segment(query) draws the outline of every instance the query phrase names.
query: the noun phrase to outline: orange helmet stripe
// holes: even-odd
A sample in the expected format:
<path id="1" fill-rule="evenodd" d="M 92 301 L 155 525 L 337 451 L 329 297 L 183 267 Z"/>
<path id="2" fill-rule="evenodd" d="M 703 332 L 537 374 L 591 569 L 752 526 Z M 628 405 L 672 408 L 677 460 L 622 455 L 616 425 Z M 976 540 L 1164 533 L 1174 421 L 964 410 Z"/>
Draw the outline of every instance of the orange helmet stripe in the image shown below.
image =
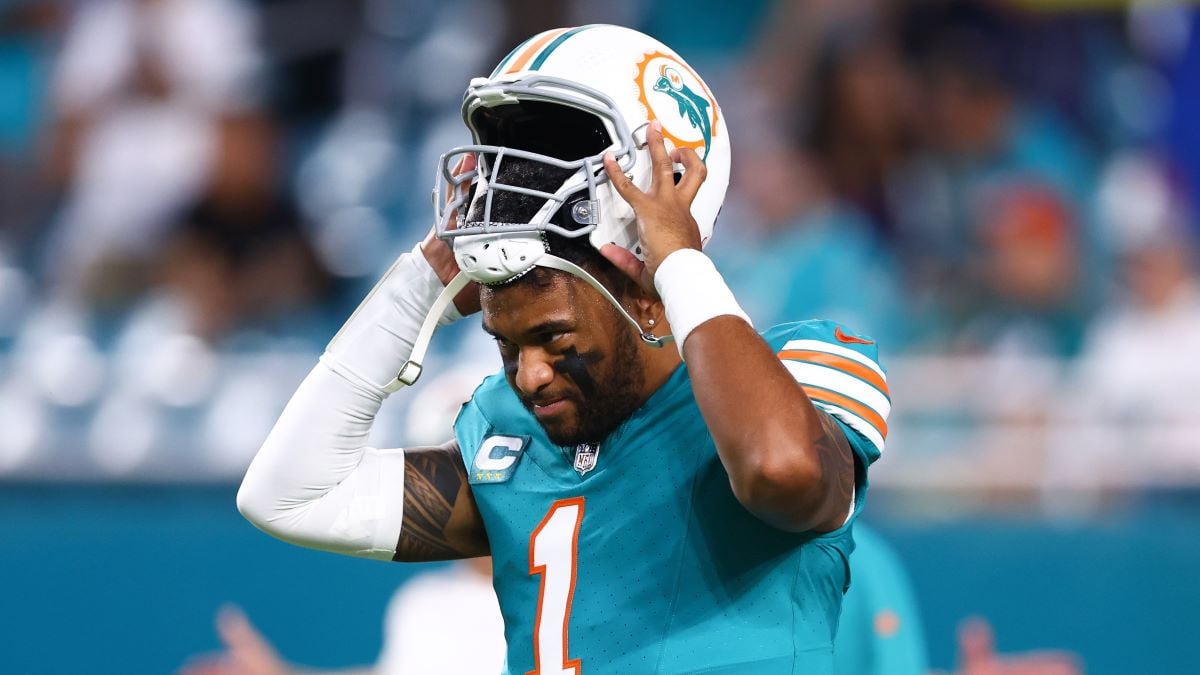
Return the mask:
<path id="1" fill-rule="evenodd" d="M 562 28 L 545 32 L 520 54 L 505 71 L 506 75 L 523 70 L 536 54 L 552 40 L 570 29 L 568 28 Z"/>

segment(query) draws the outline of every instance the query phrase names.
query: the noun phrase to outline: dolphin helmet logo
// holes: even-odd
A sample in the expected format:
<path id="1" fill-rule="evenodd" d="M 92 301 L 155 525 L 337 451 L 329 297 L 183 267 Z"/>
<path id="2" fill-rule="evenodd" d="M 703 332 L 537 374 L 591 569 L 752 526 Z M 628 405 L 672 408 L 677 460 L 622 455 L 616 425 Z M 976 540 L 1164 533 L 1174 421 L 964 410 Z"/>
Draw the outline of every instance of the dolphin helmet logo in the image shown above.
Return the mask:
<path id="1" fill-rule="evenodd" d="M 712 128 L 710 119 L 707 111 L 711 104 L 707 99 L 695 92 L 687 86 L 679 72 L 673 68 L 663 64 L 660 71 L 660 75 L 653 87 L 654 91 L 664 93 L 674 99 L 678 105 L 679 115 L 687 120 L 693 129 L 699 129 L 702 136 L 705 150 L 702 159 L 706 159 L 712 136 Z"/>
<path id="2" fill-rule="evenodd" d="M 697 151 L 702 160 L 706 160 L 716 131 L 719 112 L 711 93 L 695 73 L 676 57 L 662 52 L 653 52 L 647 54 L 638 67 L 637 80 L 640 101 L 646 109 L 648 119 L 658 119 L 662 122 L 664 135 L 672 141 L 676 147 L 690 147 Z"/>

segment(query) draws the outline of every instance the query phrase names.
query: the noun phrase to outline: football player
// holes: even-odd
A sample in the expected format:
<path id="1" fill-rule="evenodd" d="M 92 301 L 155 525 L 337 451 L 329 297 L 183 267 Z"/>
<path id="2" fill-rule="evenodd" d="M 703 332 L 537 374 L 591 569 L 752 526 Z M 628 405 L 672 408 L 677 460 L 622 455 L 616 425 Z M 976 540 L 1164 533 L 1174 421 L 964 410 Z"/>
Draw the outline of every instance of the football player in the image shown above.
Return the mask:
<path id="1" fill-rule="evenodd" d="M 729 181 L 730 155 L 727 123 L 708 86 L 676 52 L 648 36 L 617 26 L 585 26 L 544 32 L 519 45 L 489 76 L 471 81 L 462 111 L 475 143 L 448 151 L 438 172 L 440 198 L 435 232 L 398 261 L 340 331 L 292 399 L 247 472 L 237 499 L 240 511 L 263 531 L 296 544 L 370 558 L 411 562 L 491 555 L 512 673 L 829 673 L 855 518 L 865 498 L 867 468 L 882 452 L 891 400 L 873 341 L 826 321 L 804 321 L 756 331 L 704 252 Z M 483 329 L 496 338 L 504 370 L 484 380 L 456 419 L 452 440 L 439 447 L 380 449 L 367 446 L 372 422 L 385 397 L 417 379 L 435 325 L 481 308 Z"/>

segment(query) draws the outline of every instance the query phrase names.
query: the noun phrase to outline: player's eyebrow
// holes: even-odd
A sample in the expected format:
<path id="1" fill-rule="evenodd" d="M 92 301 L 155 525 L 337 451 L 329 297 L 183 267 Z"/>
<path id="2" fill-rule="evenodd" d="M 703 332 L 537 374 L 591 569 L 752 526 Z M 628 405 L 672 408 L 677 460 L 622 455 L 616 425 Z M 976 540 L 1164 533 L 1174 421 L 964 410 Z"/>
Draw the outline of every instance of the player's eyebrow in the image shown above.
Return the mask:
<path id="1" fill-rule="evenodd" d="M 550 319 L 539 323 L 522 331 L 523 335 L 540 335 L 548 333 L 572 331 L 576 326 L 575 322 L 565 319 Z M 487 324 L 486 320 L 482 322 L 482 329 L 491 336 L 495 338 L 499 338 L 506 337 Z"/>
<path id="2" fill-rule="evenodd" d="M 574 329 L 575 325 L 573 321 L 559 319 L 555 320 L 551 319 L 540 323 L 526 330 L 525 334 L 535 335 L 540 334 L 569 331 Z"/>

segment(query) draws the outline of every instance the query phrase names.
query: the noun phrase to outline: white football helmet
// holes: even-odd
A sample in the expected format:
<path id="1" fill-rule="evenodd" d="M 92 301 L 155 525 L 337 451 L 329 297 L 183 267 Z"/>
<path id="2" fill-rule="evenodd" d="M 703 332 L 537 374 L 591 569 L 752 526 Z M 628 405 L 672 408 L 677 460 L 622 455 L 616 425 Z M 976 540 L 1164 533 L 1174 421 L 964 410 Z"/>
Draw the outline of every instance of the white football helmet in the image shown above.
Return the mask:
<path id="1" fill-rule="evenodd" d="M 638 31 L 611 24 L 549 30 L 529 38 L 504 58 L 489 77 L 472 79 L 466 92 L 461 112 L 475 143 L 454 148 L 442 156 L 435 180 L 434 196 L 437 235 L 452 244 L 462 274 L 446 289 L 450 297 L 467 283 L 503 284 L 539 266 L 564 270 L 582 278 L 614 304 L 648 344 L 660 346 L 671 339 L 646 333 L 608 290 L 582 268 L 549 253 L 543 235 L 547 232 L 570 238 L 586 236 L 595 249 L 612 242 L 643 258 L 634 211 L 609 183 L 601 157 L 611 150 L 620 166 L 638 188 L 645 190 L 651 185 L 652 163 L 645 135 L 650 120 L 660 120 L 668 151 L 678 147 L 692 147 L 706 164 L 707 176 L 691 207 L 704 245 L 709 240 L 729 182 L 730 144 L 725 119 L 712 92 L 695 71 L 669 47 Z M 504 162 L 511 157 L 551 166 L 569 176 L 553 191 L 496 181 Z M 517 193 L 545 201 L 528 222 L 497 222 L 492 219 L 493 196 L 501 192 Z M 477 169 L 454 176 L 454 168 L 465 155 L 475 155 Z M 417 367 L 433 327 L 429 320 L 412 358 Z"/>
<path id="2" fill-rule="evenodd" d="M 549 231 L 567 237 L 587 236 L 595 247 L 614 242 L 641 256 L 635 219 L 631 208 L 608 183 L 600 161 L 605 151 L 613 151 L 620 165 L 641 190 L 650 186 L 651 162 L 644 131 L 651 120 L 660 120 L 669 147 L 692 147 L 705 162 L 709 173 L 691 208 L 704 243 L 710 237 L 728 185 L 730 164 L 729 139 L 724 117 L 708 86 L 674 51 L 655 39 L 631 29 L 607 24 L 550 30 L 534 36 L 511 52 L 488 77 L 471 80 L 461 112 L 476 144 L 454 148 L 443 156 L 437 178 L 439 235 L 450 238 Z M 547 200 L 544 206 L 529 223 L 492 223 L 488 208 L 482 221 L 449 223 L 451 212 L 463 213 L 467 199 L 487 199 L 491 191 L 521 191 Z M 553 194 L 489 181 L 505 157 L 520 157 L 575 171 Z M 454 178 L 451 171 L 463 154 L 477 154 L 479 171 Z M 503 282 L 506 270 L 472 266 L 469 260 L 463 260 L 484 283 Z M 568 224 L 551 220 L 570 197 L 578 195 L 588 199 L 571 204 Z M 468 240 L 455 242 L 457 251 L 469 248 Z M 456 191 L 447 204 L 445 192 Z M 551 121 L 559 128 L 544 128 Z"/>

